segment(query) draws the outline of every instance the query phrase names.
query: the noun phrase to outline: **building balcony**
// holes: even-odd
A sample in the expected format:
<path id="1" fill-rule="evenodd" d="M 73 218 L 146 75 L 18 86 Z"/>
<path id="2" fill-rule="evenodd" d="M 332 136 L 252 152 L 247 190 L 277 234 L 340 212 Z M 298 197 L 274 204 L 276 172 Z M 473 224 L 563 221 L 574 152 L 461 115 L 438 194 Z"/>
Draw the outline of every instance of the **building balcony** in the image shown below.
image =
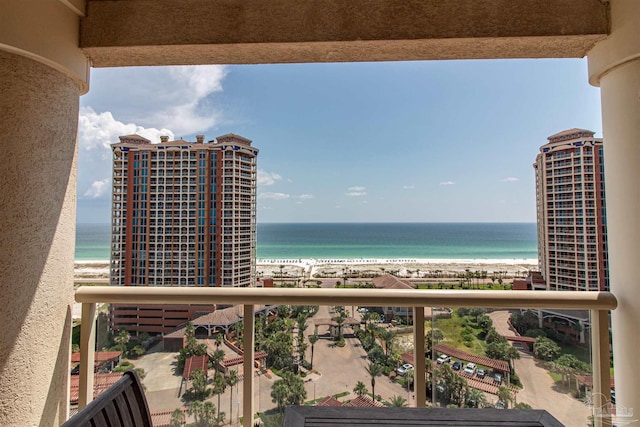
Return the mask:
<path id="1" fill-rule="evenodd" d="M 151 287 L 80 287 L 75 294 L 76 301 L 82 304 L 82 325 L 92 325 L 81 329 L 81 349 L 79 406 L 84 407 L 94 396 L 93 368 L 95 359 L 95 327 L 97 303 L 140 304 L 208 304 L 241 305 L 244 319 L 253 319 L 257 305 L 297 305 L 398 307 L 402 310 L 409 310 L 414 321 L 413 331 L 414 349 L 413 356 L 415 375 L 415 390 L 426 390 L 434 384 L 427 384 L 427 362 L 423 351 L 425 344 L 425 307 L 491 307 L 497 309 L 511 309 L 520 308 L 525 300 L 528 309 L 589 310 L 591 317 L 590 341 L 592 345 L 593 385 L 594 396 L 599 400 L 609 388 L 609 311 L 616 309 L 617 301 L 611 293 L 605 292 L 485 291 L 393 290 L 365 289 L 304 289 L 262 288 L 220 288 L 198 287 L 193 288 Z M 237 407 L 243 418 L 245 426 L 252 426 L 256 410 L 255 401 L 256 383 L 261 380 L 251 375 L 244 375 L 241 385 L 243 391 Z M 245 349 L 254 349 L 255 323 L 244 321 L 243 326 L 243 340 Z M 242 357 L 243 372 L 253 372 L 255 351 L 249 350 Z M 418 408 L 426 407 L 426 394 L 415 392 L 411 404 Z M 493 411 L 477 412 L 482 420 L 485 413 L 490 421 Z M 458 417 L 455 410 L 448 410 L 452 420 Z M 607 417 L 599 417 L 596 422 L 608 422 Z M 604 405 L 605 401 L 599 401 L 593 406 Z M 304 387 L 316 387 L 310 383 Z M 550 410 L 554 408 L 534 408 Z"/>

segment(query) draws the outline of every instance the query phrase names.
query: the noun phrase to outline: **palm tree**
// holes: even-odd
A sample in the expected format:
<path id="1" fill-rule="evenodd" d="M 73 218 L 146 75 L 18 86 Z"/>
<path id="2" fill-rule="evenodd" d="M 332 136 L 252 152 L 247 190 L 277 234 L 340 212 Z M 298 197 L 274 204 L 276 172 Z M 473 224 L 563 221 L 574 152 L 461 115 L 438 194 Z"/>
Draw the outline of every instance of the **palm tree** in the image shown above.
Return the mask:
<path id="1" fill-rule="evenodd" d="M 186 418 L 184 413 L 182 409 L 178 408 L 177 408 L 172 412 L 170 422 L 170 427 L 180 427 L 184 425 L 186 421 Z"/>
<path id="2" fill-rule="evenodd" d="M 233 388 L 240 380 L 236 370 L 230 370 L 226 379 L 227 383 L 230 387 L 230 420 L 233 420 L 232 408 L 233 406 Z"/>
<path id="3" fill-rule="evenodd" d="M 197 425 L 200 420 L 200 417 L 202 412 L 203 406 L 203 402 L 201 401 L 196 400 L 191 403 L 187 411 L 188 414 L 194 417 L 194 420 Z"/>
<path id="4" fill-rule="evenodd" d="M 218 350 L 220 346 L 223 342 L 223 337 L 221 333 L 219 332 L 218 332 L 215 337 L 215 341 L 216 347 Z"/>
<path id="5" fill-rule="evenodd" d="M 342 332 L 343 324 L 346 318 L 343 311 L 337 316 L 332 319 L 338 324 L 338 339 L 342 339 Z"/>
<path id="6" fill-rule="evenodd" d="M 406 382 L 407 386 L 407 392 L 409 392 L 410 388 L 414 382 L 415 374 L 414 368 L 409 368 L 411 369 L 408 369 L 405 375 Z"/>
<path id="7" fill-rule="evenodd" d="M 504 402 L 506 410 L 507 409 L 509 408 L 509 404 L 512 400 L 512 395 L 511 391 L 507 388 L 501 385 L 498 389 L 497 395 L 498 399 Z"/>
<path id="8" fill-rule="evenodd" d="M 401 396 L 397 395 L 395 395 L 390 398 L 389 402 L 391 407 L 406 407 L 407 403 L 406 399 Z"/>
<path id="9" fill-rule="evenodd" d="M 431 359 L 427 359 L 425 360 L 425 364 L 426 380 L 427 386 L 432 383 L 433 377 L 433 363 Z"/>
<path id="10" fill-rule="evenodd" d="M 376 400 L 375 391 L 375 379 L 376 377 L 381 375 L 383 371 L 382 370 L 382 366 L 376 363 L 370 362 L 368 366 L 365 367 L 365 368 L 367 372 L 371 377 L 372 394 L 374 402 Z"/>
<path id="11" fill-rule="evenodd" d="M 365 324 L 365 329 L 372 317 L 373 312 L 366 311 L 362 316 L 362 320 L 363 320 Z"/>
<path id="12" fill-rule="evenodd" d="M 360 381 L 359 380 L 353 390 L 354 394 L 361 396 L 367 393 L 366 385 L 362 382 Z"/>
<path id="13" fill-rule="evenodd" d="M 314 347 L 315 343 L 317 342 L 319 338 L 317 334 L 314 333 L 313 335 L 309 336 L 309 342 L 311 345 L 311 369 L 313 369 L 313 365 Z"/>
<path id="14" fill-rule="evenodd" d="M 207 387 L 207 378 L 203 373 L 202 369 L 195 369 L 192 373 L 190 378 L 191 380 L 191 393 L 193 397 L 197 400 L 203 400 L 209 395 L 210 391 Z"/>
<path id="15" fill-rule="evenodd" d="M 274 403 L 276 403 L 281 412 L 284 412 L 284 407 L 287 405 L 300 405 L 303 403 L 307 396 L 303 380 L 299 377 L 290 372 L 284 372 L 281 379 L 274 382 L 272 386 L 271 396 Z"/>
<path id="16" fill-rule="evenodd" d="M 444 339 L 443 331 L 437 328 L 433 328 L 426 332 L 425 347 L 425 352 L 431 355 L 433 349 L 438 343 Z"/>
<path id="17" fill-rule="evenodd" d="M 373 322 L 366 325 L 366 328 L 369 332 L 372 340 L 375 340 L 376 334 L 377 334 L 379 330 L 378 326 L 374 323 Z M 376 315 L 371 318 L 375 320 L 376 316 L 379 320 L 380 317 L 377 312 L 372 314 Z"/>
<path id="18" fill-rule="evenodd" d="M 242 335 L 244 327 L 243 325 L 243 321 L 238 321 L 240 322 L 236 322 L 233 326 L 236 340 L 236 345 L 241 348 L 243 347 Z"/>
<path id="19" fill-rule="evenodd" d="M 218 412 L 218 417 L 220 417 L 220 404 L 221 394 L 225 391 L 227 383 L 224 377 L 221 373 L 217 372 L 214 376 L 213 393 L 218 396 L 218 406 L 217 404 Z"/>
<path id="20" fill-rule="evenodd" d="M 384 341 L 385 345 L 385 355 L 387 356 L 389 355 L 389 351 L 392 346 L 394 340 L 396 336 L 396 333 L 392 331 L 385 329 L 380 332 L 380 338 Z"/>
<path id="21" fill-rule="evenodd" d="M 126 330 L 122 329 L 118 335 L 114 338 L 114 342 L 119 345 L 123 358 L 126 354 L 126 346 L 127 344 L 130 340 L 130 335 Z"/>
<path id="22" fill-rule="evenodd" d="M 479 408 L 488 406 L 488 402 L 485 395 L 482 391 L 478 389 L 473 388 L 468 391 L 466 400 L 467 406 L 473 408 Z"/>
<path id="23" fill-rule="evenodd" d="M 216 370 L 220 371 L 220 362 L 224 361 L 224 356 L 225 354 L 223 350 L 215 350 L 212 355 L 211 358 L 214 364 Z"/>
<path id="24" fill-rule="evenodd" d="M 514 347 L 509 345 L 505 353 L 505 357 L 509 360 L 509 365 L 512 371 L 514 370 L 513 360 L 518 359 L 520 359 L 520 354 L 518 350 Z"/>

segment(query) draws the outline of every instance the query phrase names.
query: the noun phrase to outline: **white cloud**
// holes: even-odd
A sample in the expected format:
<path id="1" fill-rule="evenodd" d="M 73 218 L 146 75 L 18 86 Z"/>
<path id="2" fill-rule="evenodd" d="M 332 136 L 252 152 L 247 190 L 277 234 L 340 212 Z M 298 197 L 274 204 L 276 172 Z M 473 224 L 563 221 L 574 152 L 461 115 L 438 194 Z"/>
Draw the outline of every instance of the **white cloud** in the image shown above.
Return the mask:
<path id="1" fill-rule="evenodd" d="M 174 134 L 170 129 L 145 128 L 134 123 L 124 123 L 114 118 L 110 111 L 98 113 L 90 107 L 84 107 L 80 108 L 78 135 L 79 144 L 80 148 L 88 151 L 97 150 L 101 158 L 110 158 L 111 154 L 110 144 L 119 142 L 118 136 L 137 134 L 146 138 L 154 142 L 160 142 L 160 135 L 166 135 L 173 139 L 175 138 Z"/>
<path id="2" fill-rule="evenodd" d="M 132 123 L 125 123 L 115 118 L 110 111 L 98 113 L 91 107 L 81 107 L 79 116 L 78 135 L 79 152 L 78 183 L 78 195 L 82 195 L 81 199 L 87 200 L 105 198 L 110 194 L 107 190 L 109 179 L 103 178 L 111 175 L 111 144 L 119 141 L 118 136 L 133 134 L 138 134 L 154 142 L 159 142 L 161 134 L 174 138 L 174 133 L 167 129 L 148 128 Z"/>
<path id="3" fill-rule="evenodd" d="M 111 176 L 111 144 L 119 142 L 119 135 L 138 134 L 154 142 L 159 142 L 161 135 L 167 135 L 172 140 L 177 138 L 207 131 L 220 122 L 220 110 L 213 105 L 211 95 L 223 90 L 222 84 L 227 73 L 226 66 L 208 66 L 140 67 L 96 70 L 92 77 L 96 86 L 81 102 L 78 132 L 79 153 L 78 192 L 82 199 L 100 199 L 109 195 L 102 177 Z"/>
<path id="4" fill-rule="evenodd" d="M 285 193 L 273 192 L 267 192 L 265 193 L 261 193 L 258 197 L 258 198 L 263 199 L 278 200 L 282 200 L 289 199 L 290 195 Z"/>
<path id="5" fill-rule="evenodd" d="M 406 185 L 401 188 L 405 189 L 415 189 L 415 186 L 411 185 Z"/>
<path id="6" fill-rule="evenodd" d="M 268 186 L 273 184 L 277 181 L 281 180 L 283 178 L 279 174 L 275 173 L 268 172 L 260 169 L 258 169 L 257 176 L 257 181 L 258 185 Z"/>
<path id="7" fill-rule="evenodd" d="M 519 181 L 519 178 L 515 177 L 508 177 L 506 178 L 501 180 L 501 182 L 515 182 Z"/>
<path id="8" fill-rule="evenodd" d="M 106 193 L 109 188 L 110 178 L 105 178 L 105 179 L 97 181 L 92 182 L 89 188 L 84 192 L 83 197 L 93 199 L 97 198 Z"/>
<path id="9" fill-rule="evenodd" d="M 298 196 L 296 196 L 300 199 L 306 200 L 307 199 L 311 199 L 315 198 L 315 196 L 310 194 L 302 194 Z"/>
<path id="10" fill-rule="evenodd" d="M 149 114 L 149 119 L 172 129 L 179 133 L 190 134 L 207 130 L 218 123 L 220 114 L 212 109 L 210 105 L 206 102 L 206 98 L 213 93 L 222 91 L 222 81 L 227 73 L 226 68 L 222 66 L 210 65 L 208 66 L 188 66 L 170 67 L 167 72 L 171 80 L 169 87 L 172 93 L 166 94 L 172 100 L 163 104 L 161 108 Z"/>
<path id="11" fill-rule="evenodd" d="M 366 188 L 367 187 L 361 186 L 353 186 L 348 188 L 348 192 L 344 194 L 351 197 L 360 197 L 365 196 L 367 195 Z"/>
<path id="12" fill-rule="evenodd" d="M 456 184 L 452 181 L 443 181 L 442 183 L 441 181 L 439 185 L 452 185 Z"/>

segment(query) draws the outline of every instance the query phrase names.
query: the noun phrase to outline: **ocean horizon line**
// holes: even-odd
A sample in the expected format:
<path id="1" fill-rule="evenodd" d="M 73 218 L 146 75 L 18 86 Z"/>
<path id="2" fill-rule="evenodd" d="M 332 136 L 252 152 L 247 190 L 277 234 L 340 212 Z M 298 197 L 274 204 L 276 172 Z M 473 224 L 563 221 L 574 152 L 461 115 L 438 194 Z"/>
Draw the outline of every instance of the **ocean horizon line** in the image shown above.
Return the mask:
<path id="1" fill-rule="evenodd" d="M 370 257 L 364 258 L 343 258 L 339 257 L 331 258 L 290 258 L 256 258 L 256 265 L 283 264 L 303 264 L 307 265 L 314 264 L 475 264 L 480 265 L 485 264 L 489 265 L 504 264 L 510 265 L 519 264 L 538 264 L 538 258 L 418 258 L 388 257 L 374 258 Z M 110 259 L 77 259 L 73 262 L 77 265 L 110 264 Z"/>
<path id="2" fill-rule="evenodd" d="M 382 224 L 451 224 L 536 224 L 536 221 L 267 221 L 263 222 L 257 222 L 258 225 L 263 224 L 303 224 L 307 225 L 320 224 L 332 224 L 336 225 L 343 224 L 367 224 L 371 225 Z M 102 223 L 104 222 L 77 222 L 76 225 L 87 225 L 110 226 L 110 222 Z"/>

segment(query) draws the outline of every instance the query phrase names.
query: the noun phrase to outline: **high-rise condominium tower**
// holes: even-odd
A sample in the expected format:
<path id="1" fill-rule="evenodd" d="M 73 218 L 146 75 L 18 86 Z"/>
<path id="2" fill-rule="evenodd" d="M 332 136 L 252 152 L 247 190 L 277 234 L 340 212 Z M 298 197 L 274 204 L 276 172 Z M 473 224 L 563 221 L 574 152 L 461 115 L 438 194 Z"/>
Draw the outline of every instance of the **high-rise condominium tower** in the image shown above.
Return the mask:
<path id="1" fill-rule="evenodd" d="M 196 142 L 170 141 L 164 136 L 157 145 L 138 135 L 120 136 L 120 142 L 112 145 L 113 159 L 111 285 L 154 286 L 208 286 L 241 287 L 253 285 L 255 278 L 256 235 L 256 157 L 259 151 L 252 146 L 250 140 L 234 134 L 227 134 L 207 143 L 200 134 Z"/>
<path id="2" fill-rule="evenodd" d="M 535 163 L 539 268 L 546 282 L 546 288 L 552 290 L 609 290 L 603 149 L 602 139 L 594 138 L 594 132 L 581 129 L 571 129 L 550 136 L 547 143 L 541 147 Z"/>
<path id="3" fill-rule="evenodd" d="M 258 149 L 252 147 L 250 140 L 233 134 L 227 134 L 207 143 L 202 135 L 196 137 L 196 143 L 181 140 L 171 141 L 165 136 L 156 144 L 138 135 L 120 136 L 120 142 L 112 145 L 113 157 L 113 181 L 110 284 L 124 286 L 211 286 L 242 287 L 254 285 L 255 279 L 256 233 L 256 160 Z M 111 328 L 125 329 L 132 333 L 168 333 L 200 312 L 210 312 L 216 308 L 211 305 L 111 305 Z"/>

